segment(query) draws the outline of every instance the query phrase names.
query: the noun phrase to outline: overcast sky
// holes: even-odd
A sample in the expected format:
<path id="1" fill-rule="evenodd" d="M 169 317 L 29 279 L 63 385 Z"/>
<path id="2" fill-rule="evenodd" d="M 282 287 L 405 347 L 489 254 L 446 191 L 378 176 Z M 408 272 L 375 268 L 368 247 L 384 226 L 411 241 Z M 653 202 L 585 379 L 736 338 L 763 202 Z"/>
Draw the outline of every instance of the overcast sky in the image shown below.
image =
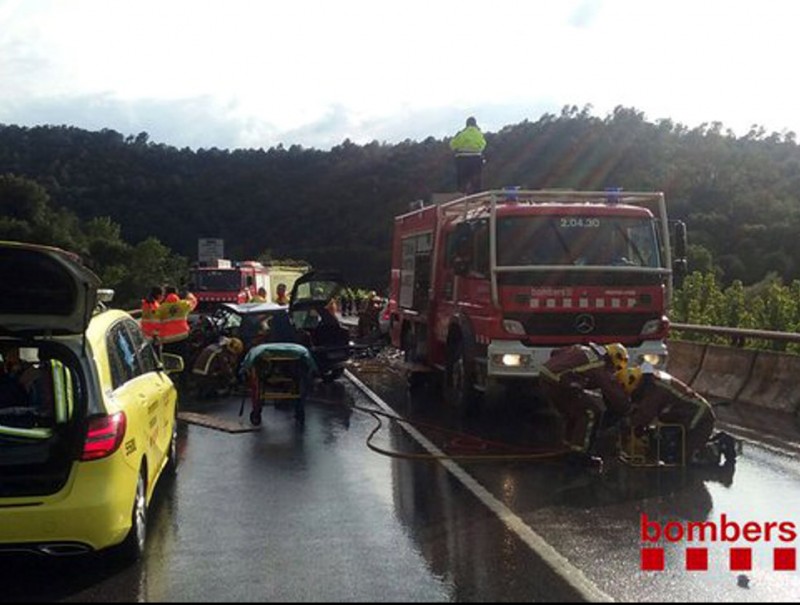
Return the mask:
<path id="1" fill-rule="evenodd" d="M 717 120 L 740 136 L 756 124 L 771 132 L 800 132 L 800 97 L 798 81 L 800 2 L 789 0 L 279 0 L 0 0 L 0 124 L 74 126 L 90 130 L 112 129 L 127 135 L 148 132 L 151 141 L 181 148 L 267 148 L 280 144 L 328 149 L 347 138 L 360 145 L 374 140 L 390 143 L 453 135 L 472 114 L 484 131 L 495 132 L 505 126 L 559 112 L 564 105 L 592 106 L 592 114 L 604 118 L 616 105 L 637 108 L 651 121 L 668 118 L 691 127 Z"/>

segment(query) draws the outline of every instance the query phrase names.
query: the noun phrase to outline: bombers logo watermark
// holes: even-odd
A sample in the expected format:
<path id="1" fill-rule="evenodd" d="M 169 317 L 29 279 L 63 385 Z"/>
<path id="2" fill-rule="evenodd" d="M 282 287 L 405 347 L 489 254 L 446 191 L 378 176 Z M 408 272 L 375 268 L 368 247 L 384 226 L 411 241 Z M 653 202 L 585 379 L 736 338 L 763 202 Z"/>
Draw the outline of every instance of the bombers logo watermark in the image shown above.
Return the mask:
<path id="1" fill-rule="evenodd" d="M 670 521 L 662 522 L 649 519 L 644 512 L 640 517 L 641 542 L 640 569 L 644 571 L 663 571 L 665 567 L 664 544 L 685 543 L 685 569 L 689 571 L 704 571 L 708 569 L 708 544 L 738 544 L 728 548 L 728 566 L 731 571 L 750 571 L 753 566 L 752 547 L 740 544 L 772 544 L 772 569 L 776 571 L 796 571 L 796 550 L 794 543 L 798 535 L 796 524 L 790 521 L 776 522 L 750 522 L 741 523 L 730 519 L 723 513 L 718 521 L 709 520 L 700 522 L 686 521 Z"/>

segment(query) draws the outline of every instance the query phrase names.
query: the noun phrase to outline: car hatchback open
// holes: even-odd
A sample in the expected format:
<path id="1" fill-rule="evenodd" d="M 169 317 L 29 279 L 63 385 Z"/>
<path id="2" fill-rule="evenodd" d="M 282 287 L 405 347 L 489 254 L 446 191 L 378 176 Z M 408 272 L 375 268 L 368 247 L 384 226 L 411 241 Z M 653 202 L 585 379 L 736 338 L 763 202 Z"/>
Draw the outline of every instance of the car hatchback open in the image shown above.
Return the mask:
<path id="1" fill-rule="evenodd" d="M 165 367 L 174 372 L 183 368 L 180 357 L 165 355 L 162 362 L 144 337 L 136 321 L 125 311 L 106 309 L 100 300 L 108 293 L 99 289 L 99 279 L 72 254 L 55 248 L 12 242 L 0 242 L 0 471 L 0 551 L 26 551 L 55 555 L 89 552 L 119 545 L 122 553 L 133 558 L 140 556 L 145 543 L 148 506 L 161 473 L 177 465 L 176 428 L 177 393 Z"/>

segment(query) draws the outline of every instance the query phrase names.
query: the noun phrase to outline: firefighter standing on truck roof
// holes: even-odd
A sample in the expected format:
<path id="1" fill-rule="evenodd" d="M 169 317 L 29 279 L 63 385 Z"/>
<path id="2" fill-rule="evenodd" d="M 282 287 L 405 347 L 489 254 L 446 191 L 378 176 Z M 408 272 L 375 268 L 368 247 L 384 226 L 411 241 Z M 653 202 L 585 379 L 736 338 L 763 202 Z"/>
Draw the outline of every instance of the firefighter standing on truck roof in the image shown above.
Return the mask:
<path id="1" fill-rule="evenodd" d="M 591 343 L 587 345 L 574 345 L 554 350 L 548 361 L 543 364 L 539 378 L 539 386 L 542 394 L 556 409 L 562 417 L 564 444 L 574 453 L 572 460 L 601 465 L 602 460 L 591 454 L 595 432 L 606 412 L 611 412 L 613 418 L 620 418 L 630 411 L 630 401 L 624 389 L 615 377 L 615 373 L 627 367 L 628 353 L 623 345 L 615 343 L 604 346 Z M 589 393 L 595 389 L 600 390 L 600 395 Z"/>
<path id="2" fill-rule="evenodd" d="M 482 187 L 483 151 L 487 145 L 484 136 L 478 126 L 474 117 L 469 117 L 466 122 L 466 126 L 454 136 L 450 143 L 451 148 L 455 154 L 455 159 L 457 178 L 457 190 L 466 194 L 478 193 Z"/>

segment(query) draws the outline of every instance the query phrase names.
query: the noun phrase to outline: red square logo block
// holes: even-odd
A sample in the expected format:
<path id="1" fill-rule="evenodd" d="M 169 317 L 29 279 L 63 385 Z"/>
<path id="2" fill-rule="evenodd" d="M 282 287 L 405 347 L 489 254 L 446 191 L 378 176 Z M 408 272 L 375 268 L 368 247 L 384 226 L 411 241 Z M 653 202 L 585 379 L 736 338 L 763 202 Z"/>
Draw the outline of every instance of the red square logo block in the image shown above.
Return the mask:
<path id="1" fill-rule="evenodd" d="M 708 568 L 708 552 L 707 548 L 686 548 L 685 554 L 686 564 L 686 570 L 691 571 L 706 571 Z"/>
<path id="2" fill-rule="evenodd" d="M 752 548 L 731 548 L 729 551 L 729 566 L 731 571 L 750 571 L 752 568 Z"/>
<path id="3" fill-rule="evenodd" d="M 664 571 L 664 552 L 663 548 L 642 548 L 640 551 L 640 569 L 643 571 Z"/>
<path id="4" fill-rule="evenodd" d="M 774 565 L 773 566 L 775 571 L 792 571 L 796 570 L 796 548 L 775 548 L 773 552 Z"/>

